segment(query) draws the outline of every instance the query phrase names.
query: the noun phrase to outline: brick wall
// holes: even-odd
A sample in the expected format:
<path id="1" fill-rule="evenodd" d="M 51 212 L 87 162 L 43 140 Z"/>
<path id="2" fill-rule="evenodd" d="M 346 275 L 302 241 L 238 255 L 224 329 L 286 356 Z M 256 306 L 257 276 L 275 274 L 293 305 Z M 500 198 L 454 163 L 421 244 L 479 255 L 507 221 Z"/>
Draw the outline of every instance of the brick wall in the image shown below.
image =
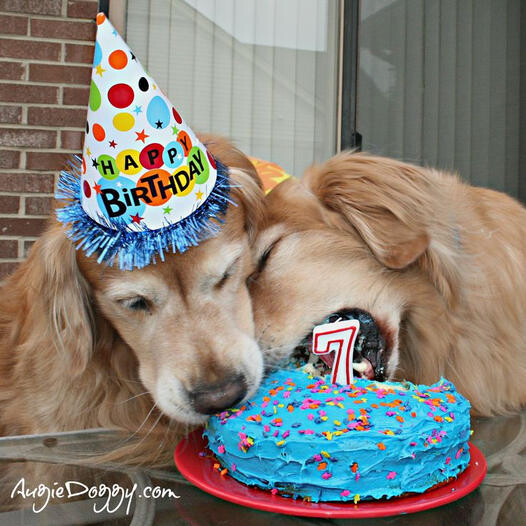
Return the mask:
<path id="1" fill-rule="evenodd" d="M 65 160 L 82 149 L 82 131 L 85 125 L 86 105 L 88 100 L 95 27 L 94 19 L 98 9 L 98 0 L 0 0 L 0 279 L 12 271 L 26 255 L 29 247 L 42 230 L 49 214 L 56 177 Z"/>

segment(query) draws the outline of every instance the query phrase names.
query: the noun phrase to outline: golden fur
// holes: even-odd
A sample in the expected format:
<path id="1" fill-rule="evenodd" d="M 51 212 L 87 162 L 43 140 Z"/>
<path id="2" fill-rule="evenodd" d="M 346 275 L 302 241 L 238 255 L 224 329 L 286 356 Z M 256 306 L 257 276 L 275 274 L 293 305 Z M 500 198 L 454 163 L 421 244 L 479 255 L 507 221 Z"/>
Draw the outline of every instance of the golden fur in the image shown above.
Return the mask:
<path id="1" fill-rule="evenodd" d="M 312 328 L 329 314 L 345 308 L 361 308 L 372 314 L 383 331 L 391 354 L 388 363 L 388 377 L 430 384 L 443 376 L 453 381 L 461 392 L 469 398 L 476 413 L 490 415 L 519 409 L 526 401 L 526 209 L 513 199 L 501 193 L 464 184 L 453 175 L 384 158 L 347 152 L 337 155 L 324 164 L 309 169 L 302 181 L 288 180 L 274 189 L 267 198 L 268 217 L 256 244 L 260 260 L 258 272 L 253 276 L 251 290 L 257 335 L 270 367 L 289 354 Z"/>
<path id="2" fill-rule="evenodd" d="M 65 235 L 63 226 L 52 218 L 46 231 L 35 244 L 28 258 L 0 289 L 0 431 L 2 435 L 27 434 L 102 427 L 134 432 L 137 438 L 110 456 L 111 460 L 152 465 L 171 463 L 174 445 L 189 425 L 203 421 L 204 417 L 187 407 L 182 391 L 217 380 L 237 368 L 245 374 L 249 385 L 248 396 L 257 388 L 262 371 L 262 357 L 255 341 L 251 306 L 245 280 L 251 269 L 250 244 L 262 212 L 263 194 L 254 169 L 246 157 L 225 140 L 204 136 L 203 140 L 214 155 L 231 168 L 231 176 L 236 186 L 232 190 L 232 198 L 239 206 L 229 206 L 225 223 L 219 235 L 182 254 L 170 254 L 164 262 L 128 272 L 100 265 L 76 249 Z M 151 297 L 153 305 L 149 312 L 126 309 L 129 294 Z M 231 273 L 221 282 L 223 274 L 233 262 Z"/>

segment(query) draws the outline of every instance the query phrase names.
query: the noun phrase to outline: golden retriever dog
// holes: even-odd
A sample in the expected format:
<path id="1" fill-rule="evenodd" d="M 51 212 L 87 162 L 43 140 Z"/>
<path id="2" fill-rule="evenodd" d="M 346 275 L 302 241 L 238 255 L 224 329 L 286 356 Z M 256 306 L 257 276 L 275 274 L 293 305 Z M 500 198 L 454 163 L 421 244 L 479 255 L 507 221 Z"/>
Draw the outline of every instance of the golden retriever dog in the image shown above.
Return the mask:
<path id="1" fill-rule="evenodd" d="M 183 253 L 169 255 L 164 262 L 126 272 L 99 263 L 76 249 L 58 222 L 52 218 L 46 231 L 32 248 L 29 257 L 0 289 L 0 431 L 2 435 L 18 435 L 102 427 L 132 432 L 142 439 L 115 455 L 117 460 L 150 464 L 171 464 L 174 445 L 189 425 L 204 423 L 208 416 L 251 396 L 259 385 L 263 369 L 262 356 L 255 339 L 251 304 L 246 284 L 252 263 L 249 246 L 263 209 L 263 193 L 254 168 L 242 153 L 224 139 L 202 136 L 202 140 L 216 157 L 229 167 L 233 185 L 230 196 L 237 206 L 230 205 L 220 234 Z"/>
<path id="2" fill-rule="evenodd" d="M 526 402 L 526 220 L 526 209 L 513 199 L 501 193 L 464 184 L 452 174 L 379 157 L 346 152 L 308 170 L 303 179 L 283 182 L 267 196 L 267 219 L 256 240 L 257 270 L 250 280 L 257 334 L 268 368 L 283 361 L 299 349 L 316 324 L 348 315 L 362 320 L 373 342 L 355 350 L 355 368 L 368 378 L 402 380 L 428 384 L 446 376 L 471 402 L 475 413 L 486 415 L 516 410 Z"/>

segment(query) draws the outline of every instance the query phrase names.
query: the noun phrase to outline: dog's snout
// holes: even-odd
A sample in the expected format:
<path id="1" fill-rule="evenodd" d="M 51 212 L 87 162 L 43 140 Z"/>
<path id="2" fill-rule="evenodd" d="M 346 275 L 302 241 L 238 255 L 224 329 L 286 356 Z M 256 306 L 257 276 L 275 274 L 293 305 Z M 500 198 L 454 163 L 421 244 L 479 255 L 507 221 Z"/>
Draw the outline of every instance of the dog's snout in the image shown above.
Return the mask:
<path id="1" fill-rule="evenodd" d="M 247 392 L 247 387 L 244 375 L 238 374 L 229 377 L 218 382 L 199 387 L 189 392 L 190 401 L 195 411 L 202 414 L 214 414 L 234 406 L 244 398 Z"/>

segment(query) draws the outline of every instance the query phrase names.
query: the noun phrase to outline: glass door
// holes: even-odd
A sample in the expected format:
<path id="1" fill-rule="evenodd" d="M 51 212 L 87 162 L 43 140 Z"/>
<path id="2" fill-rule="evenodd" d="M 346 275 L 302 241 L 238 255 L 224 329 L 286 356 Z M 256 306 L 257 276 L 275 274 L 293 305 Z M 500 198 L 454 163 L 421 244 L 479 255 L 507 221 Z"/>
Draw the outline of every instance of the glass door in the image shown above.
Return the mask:
<path id="1" fill-rule="evenodd" d="M 361 2 L 360 11 L 357 128 L 363 137 L 364 150 L 405 160 L 455 171 L 473 184 L 501 190 L 526 202 L 526 80 L 524 64 L 526 49 L 526 3 L 519 0 L 368 0 Z"/>
<path id="2" fill-rule="evenodd" d="M 196 131 L 213 132 L 232 138 L 238 147 L 247 154 L 277 163 L 293 174 L 301 175 L 304 169 L 315 161 L 323 161 L 335 153 L 337 140 L 337 116 L 339 29 L 339 0 L 132 0 L 127 3 L 125 24 L 128 42 L 141 61 Z"/>

